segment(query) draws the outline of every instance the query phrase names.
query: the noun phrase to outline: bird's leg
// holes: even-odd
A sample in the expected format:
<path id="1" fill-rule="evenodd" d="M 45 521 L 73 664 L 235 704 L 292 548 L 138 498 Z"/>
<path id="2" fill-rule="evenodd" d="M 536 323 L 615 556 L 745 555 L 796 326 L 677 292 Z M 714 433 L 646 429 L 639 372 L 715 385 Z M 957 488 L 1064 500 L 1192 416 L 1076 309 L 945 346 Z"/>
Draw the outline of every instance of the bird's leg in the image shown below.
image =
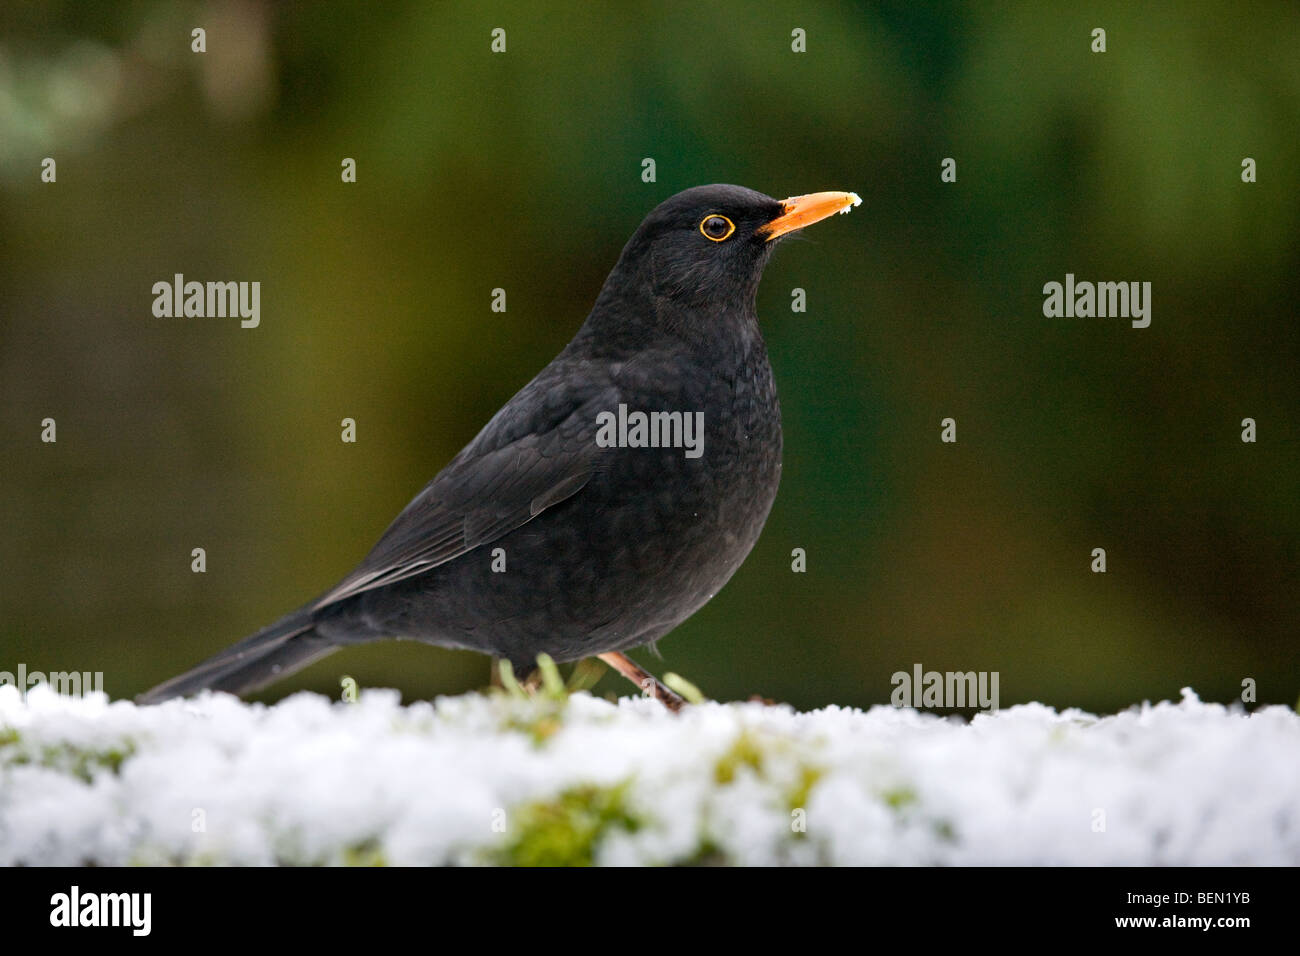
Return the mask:
<path id="1" fill-rule="evenodd" d="M 622 653 L 611 652 L 598 655 L 600 659 L 636 685 L 643 691 L 649 693 L 669 709 L 675 712 L 680 710 L 685 702 L 680 696 L 662 684 L 652 675 L 643 669 Z"/>
<path id="2" fill-rule="evenodd" d="M 542 684 L 541 671 L 535 668 L 523 676 L 515 674 L 512 669 L 513 684 L 526 695 L 534 696 Z M 506 659 L 493 656 L 491 660 L 491 671 L 490 687 L 497 689 L 508 690 L 502 674 L 502 664 Z"/>

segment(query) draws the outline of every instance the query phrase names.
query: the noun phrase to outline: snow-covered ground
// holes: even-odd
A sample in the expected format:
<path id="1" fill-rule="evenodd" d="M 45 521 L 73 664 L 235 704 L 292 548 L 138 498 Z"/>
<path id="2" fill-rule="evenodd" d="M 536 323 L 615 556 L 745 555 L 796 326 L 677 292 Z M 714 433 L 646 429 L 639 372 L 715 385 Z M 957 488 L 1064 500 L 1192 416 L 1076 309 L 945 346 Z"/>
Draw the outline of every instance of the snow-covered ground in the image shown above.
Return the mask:
<path id="1" fill-rule="evenodd" d="M 474 694 L 402 706 L 395 692 L 369 691 L 350 704 L 301 693 L 268 708 L 221 695 L 145 708 L 95 695 L 80 699 L 0 686 L 0 864 L 282 864 L 684 863 L 787 864 L 1300 864 L 1300 717 L 1285 707 L 1266 707 L 1251 714 L 1201 702 L 1188 690 L 1179 703 L 1145 704 L 1109 718 L 1027 704 L 962 722 L 884 706 L 866 712 L 833 707 L 806 713 L 754 703 L 698 705 L 674 716 L 650 700 Z"/>

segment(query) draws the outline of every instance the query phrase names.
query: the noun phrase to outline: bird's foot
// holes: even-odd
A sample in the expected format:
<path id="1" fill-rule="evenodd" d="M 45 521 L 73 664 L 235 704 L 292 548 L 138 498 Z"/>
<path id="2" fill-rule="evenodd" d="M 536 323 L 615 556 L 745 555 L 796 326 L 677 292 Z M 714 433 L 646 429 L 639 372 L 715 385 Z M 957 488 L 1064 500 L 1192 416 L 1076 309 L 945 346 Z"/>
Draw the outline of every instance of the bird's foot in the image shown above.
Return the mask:
<path id="1" fill-rule="evenodd" d="M 670 710 L 676 712 L 680 710 L 685 703 L 683 698 L 661 683 L 652 675 L 622 653 L 610 652 L 598 655 L 600 659 L 636 685 L 644 692 L 653 697 Z"/>
<path id="2" fill-rule="evenodd" d="M 540 668 L 533 669 L 520 679 L 515 673 L 510 661 L 504 658 L 493 658 L 491 670 L 491 687 L 517 697 L 536 697 L 544 685 L 544 676 Z"/>

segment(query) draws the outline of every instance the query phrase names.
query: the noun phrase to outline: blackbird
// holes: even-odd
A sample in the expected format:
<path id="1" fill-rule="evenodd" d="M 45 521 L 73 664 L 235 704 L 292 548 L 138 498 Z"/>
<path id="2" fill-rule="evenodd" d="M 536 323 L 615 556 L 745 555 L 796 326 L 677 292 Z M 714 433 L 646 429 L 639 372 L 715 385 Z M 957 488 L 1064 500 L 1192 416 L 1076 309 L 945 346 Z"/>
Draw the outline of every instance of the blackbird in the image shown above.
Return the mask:
<path id="1" fill-rule="evenodd" d="M 595 655 L 675 709 L 681 701 L 621 653 L 664 636 L 716 595 L 753 548 L 775 498 L 781 473 L 782 433 L 777 391 L 754 305 L 760 276 L 779 238 L 861 202 L 853 192 L 823 192 L 779 200 L 736 185 L 707 185 L 684 190 L 653 209 L 628 241 L 579 332 L 400 513 L 359 566 L 324 594 L 271 625 L 139 697 L 148 704 L 210 688 L 238 694 L 259 689 L 346 645 L 399 637 L 495 655 L 527 674 L 542 651 L 561 663 Z"/>

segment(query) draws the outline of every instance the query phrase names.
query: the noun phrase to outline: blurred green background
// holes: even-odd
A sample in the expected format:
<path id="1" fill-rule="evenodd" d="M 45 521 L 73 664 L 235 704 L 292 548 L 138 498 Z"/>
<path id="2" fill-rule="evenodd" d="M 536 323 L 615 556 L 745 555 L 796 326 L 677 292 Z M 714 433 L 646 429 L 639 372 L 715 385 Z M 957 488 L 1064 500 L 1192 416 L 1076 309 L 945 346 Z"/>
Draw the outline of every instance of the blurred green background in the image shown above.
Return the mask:
<path id="1" fill-rule="evenodd" d="M 719 699 L 759 694 L 806 706 L 887 702 L 895 670 L 998 670 L 1002 706 L 1028 700 L 1105 710 L 1195 687 L 1204 697 L 1229 701 L 1253 677 L 1261 701 L 1294 702 L 1300 690 L 1297 614 L 1297 307 L 1300 303 L 1300 10 L 1293 4 L 1096 5 L 1072 14 L 1038 5 L 732 3 L 91 3 L 55 0 L 0 9 L 0 669 L 103 671 L 112 696 L 132 695 L 215 652 L 330 586 L 361 558 L 398 510 L 577 329 L 627 236 L 658 201 L 696 183 L 737 182 L 778 197 L 824 189 L 856 189 L 863 207 L 784 245 L 768 268 L 758 303 L 783 399 L 786 443 L 783 486 L 761 541 L 728 588 L 640 661 L 684 674 Z M 341 673 L 418 698 L 484 686 L 487 658 L 401 642 L 341 651 L 262 696 L 269 700 L 303 687 L 337 695 Z M 153 318 L 151 285 L 178 272 L 192 279 L 261 281 L 261 328 L 243 331 L 236 320 Z M 1152 326 L 1138 331 L 1122 319 L 1044 318 L 1042 285 L 1065 277 L 1153 283 Z M 956 418 L 959 443 L 940 443 L 940 419 Z M 340 442 L 341 418 L 357 419 L 358 443 Z M 808 312 L 791 313 L 791 288 L 807 289 Z M 341 183 L 342 157 L 357 159 L 358 182 Z M 1106 548 L 1108 573 L 1090 572 L 1092 548 Z M 1257 419 L 1259 442 L 1241 442 L 1242 418 Z M 39 441 L 44 417 L 57 419 L 57 444 Z M 957 159 L 957 183 L 940 182 L 942 158 Z M 57 159 L 57 184 L 39 181 L 45 156 Z M 207 549 L 207 573 L 190 572 L 193 547 Z M 790 572 L 794 547 L 807 549 L 808 573 Z M 507 289 L 508 312 L 490 311 L 492 288 Z M 192 28 L 207 30 L 207 53 L 190 52 Z M 1107 30 L 1107 53 L 1090 52 L 1092 28 Z M 1241 182 L 1242 158 L 1257 160 L 1258 183 Z M 657 160 L 657 183 L 641 182 L 642 158 Z M 507 53 L 489 51 L 495 27 L 506 29 Z M 792 29 L 806 30 L 807 53 L 791 52 Z M 631 690 L 610 674 L 598 692 Z"/>

